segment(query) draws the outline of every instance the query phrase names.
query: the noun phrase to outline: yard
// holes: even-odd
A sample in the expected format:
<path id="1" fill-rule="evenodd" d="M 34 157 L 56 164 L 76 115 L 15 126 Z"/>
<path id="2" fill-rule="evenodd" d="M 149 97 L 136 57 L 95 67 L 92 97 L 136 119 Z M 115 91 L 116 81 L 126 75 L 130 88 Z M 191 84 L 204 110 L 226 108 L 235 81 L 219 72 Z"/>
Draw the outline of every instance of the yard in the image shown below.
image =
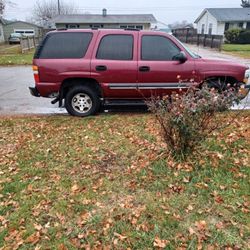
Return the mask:
<path id="1" fill-rule="evenodd" d="M 31 65 L 34 53 L 34 49 L 22 54 L 21 49 L 19 44 L 15 45 L 9 45 L 3 44 L 5 45 L 0 45 L 0 66 L 3 65 Z"/>
<path id="2" fill-rule="evenodd" d="M 0 123 L 0 206 L 0 249 L 74 249 L 151 249 L 155 248 L 176 249 L 250 249 L 249 193 L 250 165 L 249 159 L 250 149 L 250 111 L 245 111 L 230 127 L 212 135 L 203 146 L 203 150 L 184 163 L 176 162 L 167 155 L 152 114 L 125 114 L 103 115 L 82 119 L 65 116 L 25 117 L 1 118 Z M 223 123 L 230 118 L 224 113 L 221 118 Z"/>
<path id="3" fill-rule="evenodd" d="M 250 44 L 243 45 L 239 44 L 223 44 L 222 49 L 222 51 L 226 52 L 232 55 L 237 56 L 248 59 L 250 58 Z"/>

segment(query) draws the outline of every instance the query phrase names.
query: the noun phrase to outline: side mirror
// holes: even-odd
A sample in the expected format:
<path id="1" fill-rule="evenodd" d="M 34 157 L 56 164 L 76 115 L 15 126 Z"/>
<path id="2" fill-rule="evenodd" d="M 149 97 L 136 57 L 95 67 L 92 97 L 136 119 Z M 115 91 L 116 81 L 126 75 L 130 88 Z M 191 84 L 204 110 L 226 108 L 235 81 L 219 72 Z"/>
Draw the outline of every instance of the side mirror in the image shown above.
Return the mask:
<path id="1" fill-rule="evenodd" d="M 173 60 L 180 61 L 178 62 L 183 63 L 187 61 L 187 57 L 185 53 L 182 51 L 181 52 L 173 57 Z"/>

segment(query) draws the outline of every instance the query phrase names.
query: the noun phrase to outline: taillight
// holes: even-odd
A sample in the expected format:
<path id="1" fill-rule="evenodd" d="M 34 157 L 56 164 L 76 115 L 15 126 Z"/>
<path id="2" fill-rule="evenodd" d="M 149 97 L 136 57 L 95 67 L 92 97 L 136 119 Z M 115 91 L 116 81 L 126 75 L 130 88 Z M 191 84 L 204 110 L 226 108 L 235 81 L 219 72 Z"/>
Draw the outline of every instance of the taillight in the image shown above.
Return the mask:
<path id="1" fill-rule="evenodd" d="M 40 82 L 39 75 L 39 70 L 38 66 L 33 65 L 33 71 L 34 75 L 35 83 L 39 83 Z"/>

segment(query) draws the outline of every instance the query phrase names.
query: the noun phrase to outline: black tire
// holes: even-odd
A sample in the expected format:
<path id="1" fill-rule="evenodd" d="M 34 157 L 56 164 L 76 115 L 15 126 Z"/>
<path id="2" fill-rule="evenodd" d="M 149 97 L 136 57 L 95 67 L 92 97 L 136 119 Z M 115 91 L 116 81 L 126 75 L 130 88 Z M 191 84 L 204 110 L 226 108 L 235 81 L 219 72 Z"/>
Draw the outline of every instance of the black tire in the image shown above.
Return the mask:
<path id="1" fill-rule="evenodd" d="M 208 88 L 212 88 L 216 89 L 219 93 L 221 93 L 226 90 L 231 89 L 235 89 L 233 90 L 238 91 L 239 89 L 239 84 L 235 83 L 231 82 L 233 81 L 227 82 L 226 77 L 225 79 L 221 78 L 210 78 L 205 81 L 205 82 Z"/>
<path id="2" fill-rule="evenodd" d="M 85 86 L 75 86 L 70 89 L 66 94 L 65 101 L 65 107 L 67 111 L 70 115 L 81 117 L 84 117 L 92 115 L 99 111 L 100 107 L 100 99 L 95 91 L 89 87 Z"/>

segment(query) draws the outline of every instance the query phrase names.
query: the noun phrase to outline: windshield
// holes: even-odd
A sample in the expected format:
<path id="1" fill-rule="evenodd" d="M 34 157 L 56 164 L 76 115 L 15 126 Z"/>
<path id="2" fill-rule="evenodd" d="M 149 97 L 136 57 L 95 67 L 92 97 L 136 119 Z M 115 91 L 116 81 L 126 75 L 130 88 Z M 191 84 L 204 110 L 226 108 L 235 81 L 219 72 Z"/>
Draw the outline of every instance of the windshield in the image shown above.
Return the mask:
<path id="1" fill-rule="evenodd" d="M 202 57 L 197 54 L 191 51 L 188 47 L 183 44 L 180 40 L 173 36 L 174 38 L 175 39 L 182 45 L 189 54 L 191 57 L 196 58 L 200 58 Z"/>
<path id="2" fill-rule="evenodd" d="M 17 33 L 13 33 L 9 36 L 12 37 L 18 37 L 18 38 L 22 36 L 21 34 Z"/>

